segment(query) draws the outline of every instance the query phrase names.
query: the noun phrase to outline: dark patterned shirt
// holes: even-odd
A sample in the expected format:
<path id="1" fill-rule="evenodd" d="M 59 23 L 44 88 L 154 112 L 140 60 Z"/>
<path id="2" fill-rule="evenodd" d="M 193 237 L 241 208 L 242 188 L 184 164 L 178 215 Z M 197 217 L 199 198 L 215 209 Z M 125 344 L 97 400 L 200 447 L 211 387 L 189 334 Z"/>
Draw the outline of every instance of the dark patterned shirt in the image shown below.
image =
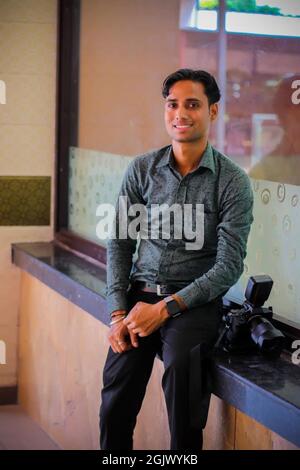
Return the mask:
<path id="1" fill-rule="evenodd" d="M 107 300 L 109 312 L 119 309 L 127 309 L 127 291 L 131 281 L 136 280 L 152 282 L 158 284 L 178 284 L 178 293 L 188 308 L 203 304 L 225 294 L 231 286 L 237 282 L 243 271 L 243 261 L 246 255 L 247 240 L 253 218 L 253 196 L 249 177 L 239 166 L 208 144 L 197 168 L 183 177 L 176 169 L 171 145 L 137 157 L 130 163 L 124 177 L 119 196 L 126 196 L 128 205 L 143 204 L 150 213 L 151 204 L 168 205 L 179 204 L 182 208 L 188 204 L 192 205 L 194 216 L 196 204 L 203 204 L 204 218 L 204 240 L 202 248 L 186 249 L 188 240 L 184 236 L 179 239 L 175 235 L 176 223 L 175 218 L 171 219 L 169 239 L 161 237 L 143 237 L 123 239 L 117 238 L 108 240 Z M 118 231 L 119 226 L 118 207 L 117 202 L 115 223 Z M 196 230 L 195 219 L 193 216 L 190 229 Z"/>

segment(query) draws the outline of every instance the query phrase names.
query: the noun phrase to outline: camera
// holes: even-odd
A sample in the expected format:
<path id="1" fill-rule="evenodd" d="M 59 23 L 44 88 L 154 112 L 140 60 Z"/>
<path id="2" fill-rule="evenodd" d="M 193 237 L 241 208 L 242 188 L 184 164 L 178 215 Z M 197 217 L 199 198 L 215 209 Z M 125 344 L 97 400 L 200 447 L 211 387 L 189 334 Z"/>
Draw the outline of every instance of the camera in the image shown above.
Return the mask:
<path id="1" fill-rule="evenodd" d="M 275 328 L 271 322 L 273 315 L 272 307 L 264 308 L 263 305 L 268 298 L 273 286 L 273 281 L 269 275 L 257 275 L 249 278 L 245 293 L 246 300 L 241 306 L 227 300 L 223 299 L 222 315 L 222 324 L 219 337 L 216 343 L 215 347 L 220 348 L 227 352 L 240 353 L 240 354 L 259 351 L 265 355 L 274 358 L 279 356 L 285 344 L 285 337 L 282 332 Z"/>

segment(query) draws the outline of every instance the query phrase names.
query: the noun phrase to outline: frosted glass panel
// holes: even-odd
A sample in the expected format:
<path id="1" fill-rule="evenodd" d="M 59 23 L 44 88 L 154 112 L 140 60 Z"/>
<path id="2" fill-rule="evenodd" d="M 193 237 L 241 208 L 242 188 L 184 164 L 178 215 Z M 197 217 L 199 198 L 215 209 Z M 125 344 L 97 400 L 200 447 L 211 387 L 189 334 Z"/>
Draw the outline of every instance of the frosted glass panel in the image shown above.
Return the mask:
<path id="1" fill-rule="evenodd" d="M 267 274 L 271 276 L 274 282 L 272 292 L 265 306 L 272 305 L 277 318 L 284 317 L 292 326 L 296 323 L 300 324 L 300 213 L 300 186 L 287 185 L 261 180 L 252 180 L 255 201 L 254 206 L 254 220 L 248 242 L 248 254 L 245 261 L 244 273 L 238 284 L 231 289 L 227 295 L 230 299 L 239 301 L 244 300 L 244 292 L 249 276 L 257 274 Z"/>
<path id="2" fill-rule="evenodd" d="M 96 216 L 96 210 L 99 204 L 108 203 L 115 205 L 120 188 L 123 176 L 129 163 L 134 157 L 130 157 L 112 154 L 105 152 L 89 150 L 71 147 L 70 149 L 69 168 L 69 229 L 81 236 L 104 246 L 106 245 L 106 240 L 100 240 L 96 234 L 96 227 L 100 218 Z"/>

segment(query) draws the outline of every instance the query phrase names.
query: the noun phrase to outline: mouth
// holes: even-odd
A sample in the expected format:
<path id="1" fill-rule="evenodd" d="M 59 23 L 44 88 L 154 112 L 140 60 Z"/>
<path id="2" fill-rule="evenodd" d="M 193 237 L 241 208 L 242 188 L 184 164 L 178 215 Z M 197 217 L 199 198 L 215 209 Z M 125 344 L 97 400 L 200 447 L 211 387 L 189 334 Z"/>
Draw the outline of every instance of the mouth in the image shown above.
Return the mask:
<path id="1" fill-rule="evenodd" d="M 192 127 L 192 125 L 191 124 L 188 124 L 184 125 L 173 125 L 173 127 L 179 130 L 184 130 Z"/>

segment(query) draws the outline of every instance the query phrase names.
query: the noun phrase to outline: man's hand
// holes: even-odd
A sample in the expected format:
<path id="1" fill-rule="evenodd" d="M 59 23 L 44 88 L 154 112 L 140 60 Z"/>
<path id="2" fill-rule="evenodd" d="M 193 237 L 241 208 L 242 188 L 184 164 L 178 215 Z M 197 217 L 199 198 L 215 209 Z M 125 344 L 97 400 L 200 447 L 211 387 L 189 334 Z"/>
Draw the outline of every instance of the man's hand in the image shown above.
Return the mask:
<path id="1" fill-rule="evenodd" d="M 115 353 L 121 353 L 126 351 L 132 349 L 132 347 L 138 347 L 138 339 L 136 334 L 129 330 L 126 325 L 125 326 L 122 320 L 121 320 L 111 326 L 108 335 L 108 339 L 110 344 L 112 348 Z M 117 319 L 119 314 L 125 314 L 127 311 L 119 311 L 114 313 L 114 317 L 111 319 Z"/>
<path id="2" fill-rule="evenodd" d="M 138 302 L 131 310 L 126 318 L 121 323 L 127 326 L 129 331 L 142 337 L 148 336 L 163 325 L 169 317 L 166 306 L 166 304 L 163 300 L 154 304 L 150 304 L 143 302 Z"/>

